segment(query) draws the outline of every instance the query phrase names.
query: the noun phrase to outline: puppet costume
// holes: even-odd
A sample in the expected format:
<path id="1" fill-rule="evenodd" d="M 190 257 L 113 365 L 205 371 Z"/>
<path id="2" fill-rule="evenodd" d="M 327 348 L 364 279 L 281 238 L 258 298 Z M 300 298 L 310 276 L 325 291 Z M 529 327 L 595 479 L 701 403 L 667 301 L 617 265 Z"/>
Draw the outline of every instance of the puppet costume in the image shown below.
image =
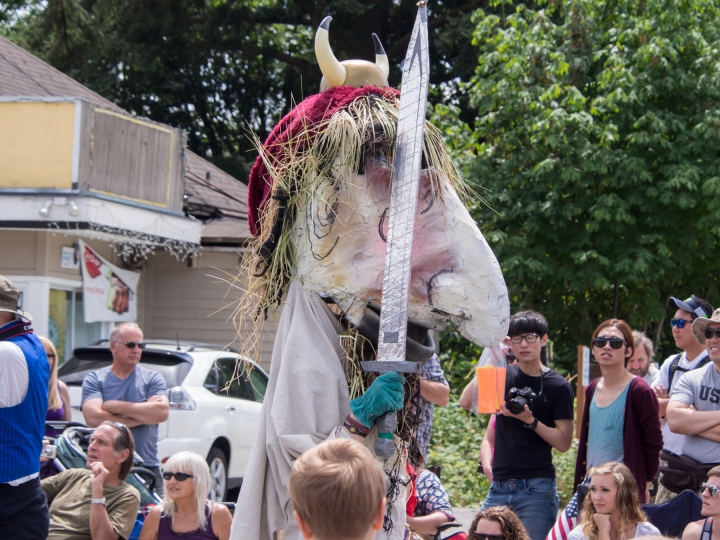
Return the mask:
<path id="1" fill-rule="evenodd" d="M 235 319 L 244 354 L 253 357 L 263 318 L 283 306 L 273 350 L 270 376 L 261 414 L 261 425 L 243 482 L 231 533 L 231 539 L 274 540 L 274 535 L 284 528 L 286 540 L 301 540 L 286 485 L 294 462 L 306 449 L 327 439 L 351 436 L 342 424 L 351 410 L 350 401 L 370 391 L 378 375 L 361 371 L 360 360 L 375 360 L 388 229 L 387 221 L 399 109 L 399 91 L 387 87 L 388 61 L 376 37 L 376 63 L 353 60 L 338 62 L 329 50 L 326 17 L 316 34 L 316 54 L 324 75 L 320 93 L 306 98 L 276 125 L 264 145 L 256 141 L 260 153 L 250 173 L 247 220 L 255 238 L 247 251 L 240 280 L 247 286 Z M 506 336 L 509 313 L 508 296 L 499 265 L 461 199 L 466 192 L 437 128 L 424 122 L 423 163 L 414 225 L 408 310 L 407 359 L 423 364 L 435 351 L 429 330 L 453 322 L 466 337 L 483 346 L 492 346 Z M 378 540 L 404 539 L 407 484 L 406 462 L 411 461 L 415 445 L 413 417 L 419 386 L 416 375 L 407 375 L 404 396 L 392 457 L 378 458 L 386 474 L 388 510 Z M 371 451 L 378 432 L 377 422 L 364 442 Z"/>

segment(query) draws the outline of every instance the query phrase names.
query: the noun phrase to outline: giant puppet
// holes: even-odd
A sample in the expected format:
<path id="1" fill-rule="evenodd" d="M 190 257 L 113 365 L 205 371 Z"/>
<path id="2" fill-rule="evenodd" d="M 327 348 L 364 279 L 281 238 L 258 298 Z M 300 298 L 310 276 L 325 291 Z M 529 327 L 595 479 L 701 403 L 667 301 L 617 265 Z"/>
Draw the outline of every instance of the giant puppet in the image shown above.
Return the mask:
<path id="1" fill-rule="evenodd" d="M 321 92 L 302 101 L 271 131 L 249 176 L 248 221 L 254 240 L 244 264 L 246 291 L 239 308 L 238 332 L 246 337 L 245 349 L 258 345 L 262 319 L 281 306 L 259 433 L 243 482 L 232 529 L 232 539 L 273 540 L 282 529 L 287 540 L 301 540 L 286 487 L 294 460 L 308 448 L 328 438 L 351 437 L 361 440 L 378 455 L 387 476 L 388 512 L 378 538 L 400 540 L 405 534 L 406 461 L 414 459 L 415 402 L 419 393 L 416 370 L 435 352 L 429 329 L 441 329 L 451 321 L 465 337 L 482 346 L 492 346 L 506 336 L 509 313 L 508 295 L 498 263 L 461 199 L 466 192 L 437 129 L 424 120 L 427 74 L 423 85 L 411 81 L 427 48 L 426 12 L 422 1 L 403 73 L 404 100 L 386 83 L 390 65 L 375 34 L 376 62 L 335 59 L 328 42 L 329 17 L 319 26 L 314 46 L 322 75 Z M 403 358 L 386 358 L 387 352 L 400 351 Z M 398 189 L 408 178 L 413 190 Z M 387 419 L 397 411 L 397 425 Z"/>

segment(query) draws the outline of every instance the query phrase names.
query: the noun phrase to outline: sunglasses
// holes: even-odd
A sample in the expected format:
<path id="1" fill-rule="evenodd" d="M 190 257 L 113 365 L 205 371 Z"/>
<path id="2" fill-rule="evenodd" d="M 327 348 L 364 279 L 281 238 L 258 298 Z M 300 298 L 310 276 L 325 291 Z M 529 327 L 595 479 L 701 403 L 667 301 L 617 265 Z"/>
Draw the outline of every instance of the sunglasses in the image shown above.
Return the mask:
<path id="1" fill-rule="evenodd" d="M 541 336 L 537 334 L 529 334 L 522 336 L 511 336 L 511 342 L 517 344 L 521 343 L 524 339 L 528 344 L 535 343 Z"/>
<path id="2" fill-rule="evenodd" d="M 474 532 L 473 535 L 472 540 L 504 540 L 504 539 L 503 535 L 497 535 L 482 533 Z"/>
<path id="3" fill-rule="evenodd" d="M 46 353 L 46 354 L 49 360 L 50 359 L 56 358 L 56 355 L 53 353 Z"/>
<path id="4" fill-rule="evenodd" d="M 146 343 L 132 342 L 134 341 L 125 342 L 121 342 L 115 341 L 115 343 L 121 344 L 125 346 L 130 349 L 135 349 L 133 348 L 138 347 L 140 350 L 145 349 L 147 344 Z"/>
<path id="5" fill-rule="evenodd" d="M 693 320 L 677 319 L 674 318 L 670 320 L 671 328 L 673 328 L 677 327 L 678 329 L 682 329 L 684 328 L 686 324 L 692 325 Z"/>
<path id="6" fill-rule="evenodd" d="M 163 476 L 164 480 L 169 481 L 173 476 L 178 480 L 176 481 L 182 482 L 189 478 L 193 478 L 193 475 L 191 474 L 180 472 L 163 472 Z"/>
<path id="7" fill-rule="evenodd" d="M 598 337 L 593 340 L 593 346 L 603 349 L 608 343 L 611 349 L 619 349 L 623 347 L 627 343 L 623 339 L 615 337 Z"/>
<path id="8" fill-rule="evenodd" d="M 718 493 L 720 489 L 718 486 L 706 483 L 702 483 L 701 486 L 701 493 L 705 491 L 707 489 L 711 497 L 713 498 L 717 497 Z"/>
<path id="9" fill-rule="evenodd" d="M 707 328 L 704 333 L 706 339 L 710 339 L 714 336 L 713 335 L 717 338 L 720 338 L 720 327 L 715 327 L 717 328 Z"/>

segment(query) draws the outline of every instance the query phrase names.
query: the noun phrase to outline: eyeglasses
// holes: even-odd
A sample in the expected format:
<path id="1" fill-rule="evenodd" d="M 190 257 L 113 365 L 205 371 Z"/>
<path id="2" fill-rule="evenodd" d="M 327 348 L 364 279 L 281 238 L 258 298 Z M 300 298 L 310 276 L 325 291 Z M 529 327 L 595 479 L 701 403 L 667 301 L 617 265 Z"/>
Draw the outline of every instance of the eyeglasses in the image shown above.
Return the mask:
<path id="1" fill-rule="evenodd" d="M 472 540 L 504 540 L 504 536 L 502 535 L 496 535 L 483 533 L 473 532 L 473 535 Z"/>
<path id="2" fill-rule="evenodd" d="M 163 476 L 164 480 L 169 481 L 173 476 L 178 480 L 176 481 L 182 482 L 189 478 L 193 478 L 193 475 L 191 474 L 180 472 L 163 472 Z"/>
<path id="3" fill-rule="evenodd" d="M 609 343 L 611 349 L 619 349 L 626 344 L 625 340 L 615 337 L 596 337 L 593 341 L 593 346 L 601 349 L 605 347 Z"/>
<path id="4" fill-rule="evenodd" d="M 147 343 L 133 342 L 134 341 L 124 342 L 114 341 L 114 343 L 116 343 L 124 345 L 129 349 L 133 349 L 137 347 L 142 350 L 146 348 Z"/>
<path id="5" fill-rule="evenodd" d="M 682 329 L 684 328 L 686 324 L 688 324 L 692 325 L 693 320 L 677 319 L 674 318 L 670 320 L 671 328 L 677 327 L 678 329 Z"/>
<path id="6" fill-rule="evenodd" d="M 523 339 L 529 344 L 535 343 L 541 336 L 538 334 L 526 334 L 528 335 L 511 336 L 511 342 L 517 344 L 522 343 Z"/>
<path id="7" fill-rule="evenodd" d="M 707 328 L 704 333 L 706 339 L 711 339 L 714 335 L 715 337 L 720 339 L 720 327 L 715 327 L 717 328 Z"/>
<path id="8" fill-rule="evenodd" d="M 701 486 L 701 493 L 705 491 L 707 489 L 711 497 L 713 498 L 717 497 L 718 493 L 720 489 L 718 486 L 706 483 L 702 483 Z"/>

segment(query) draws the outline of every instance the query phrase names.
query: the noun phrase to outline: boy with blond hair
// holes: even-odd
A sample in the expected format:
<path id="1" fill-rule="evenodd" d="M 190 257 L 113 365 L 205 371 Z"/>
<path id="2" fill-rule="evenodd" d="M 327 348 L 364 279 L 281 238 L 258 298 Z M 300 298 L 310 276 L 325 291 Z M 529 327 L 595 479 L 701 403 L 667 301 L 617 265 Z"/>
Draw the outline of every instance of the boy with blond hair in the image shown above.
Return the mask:
<path id="1" fill-rule="evenodd" d="M 375 538 L 375 533 L 383 528 L 386 505 L 384 472 L 369 450 L 360 443 L 349 439 L 332 439 L 324 442 L 304 452 L 295 463 L 289 479 L 288 490 L 294 506 L 294 515 L 304 539 L 325 540 L 371 540 Z"/>

